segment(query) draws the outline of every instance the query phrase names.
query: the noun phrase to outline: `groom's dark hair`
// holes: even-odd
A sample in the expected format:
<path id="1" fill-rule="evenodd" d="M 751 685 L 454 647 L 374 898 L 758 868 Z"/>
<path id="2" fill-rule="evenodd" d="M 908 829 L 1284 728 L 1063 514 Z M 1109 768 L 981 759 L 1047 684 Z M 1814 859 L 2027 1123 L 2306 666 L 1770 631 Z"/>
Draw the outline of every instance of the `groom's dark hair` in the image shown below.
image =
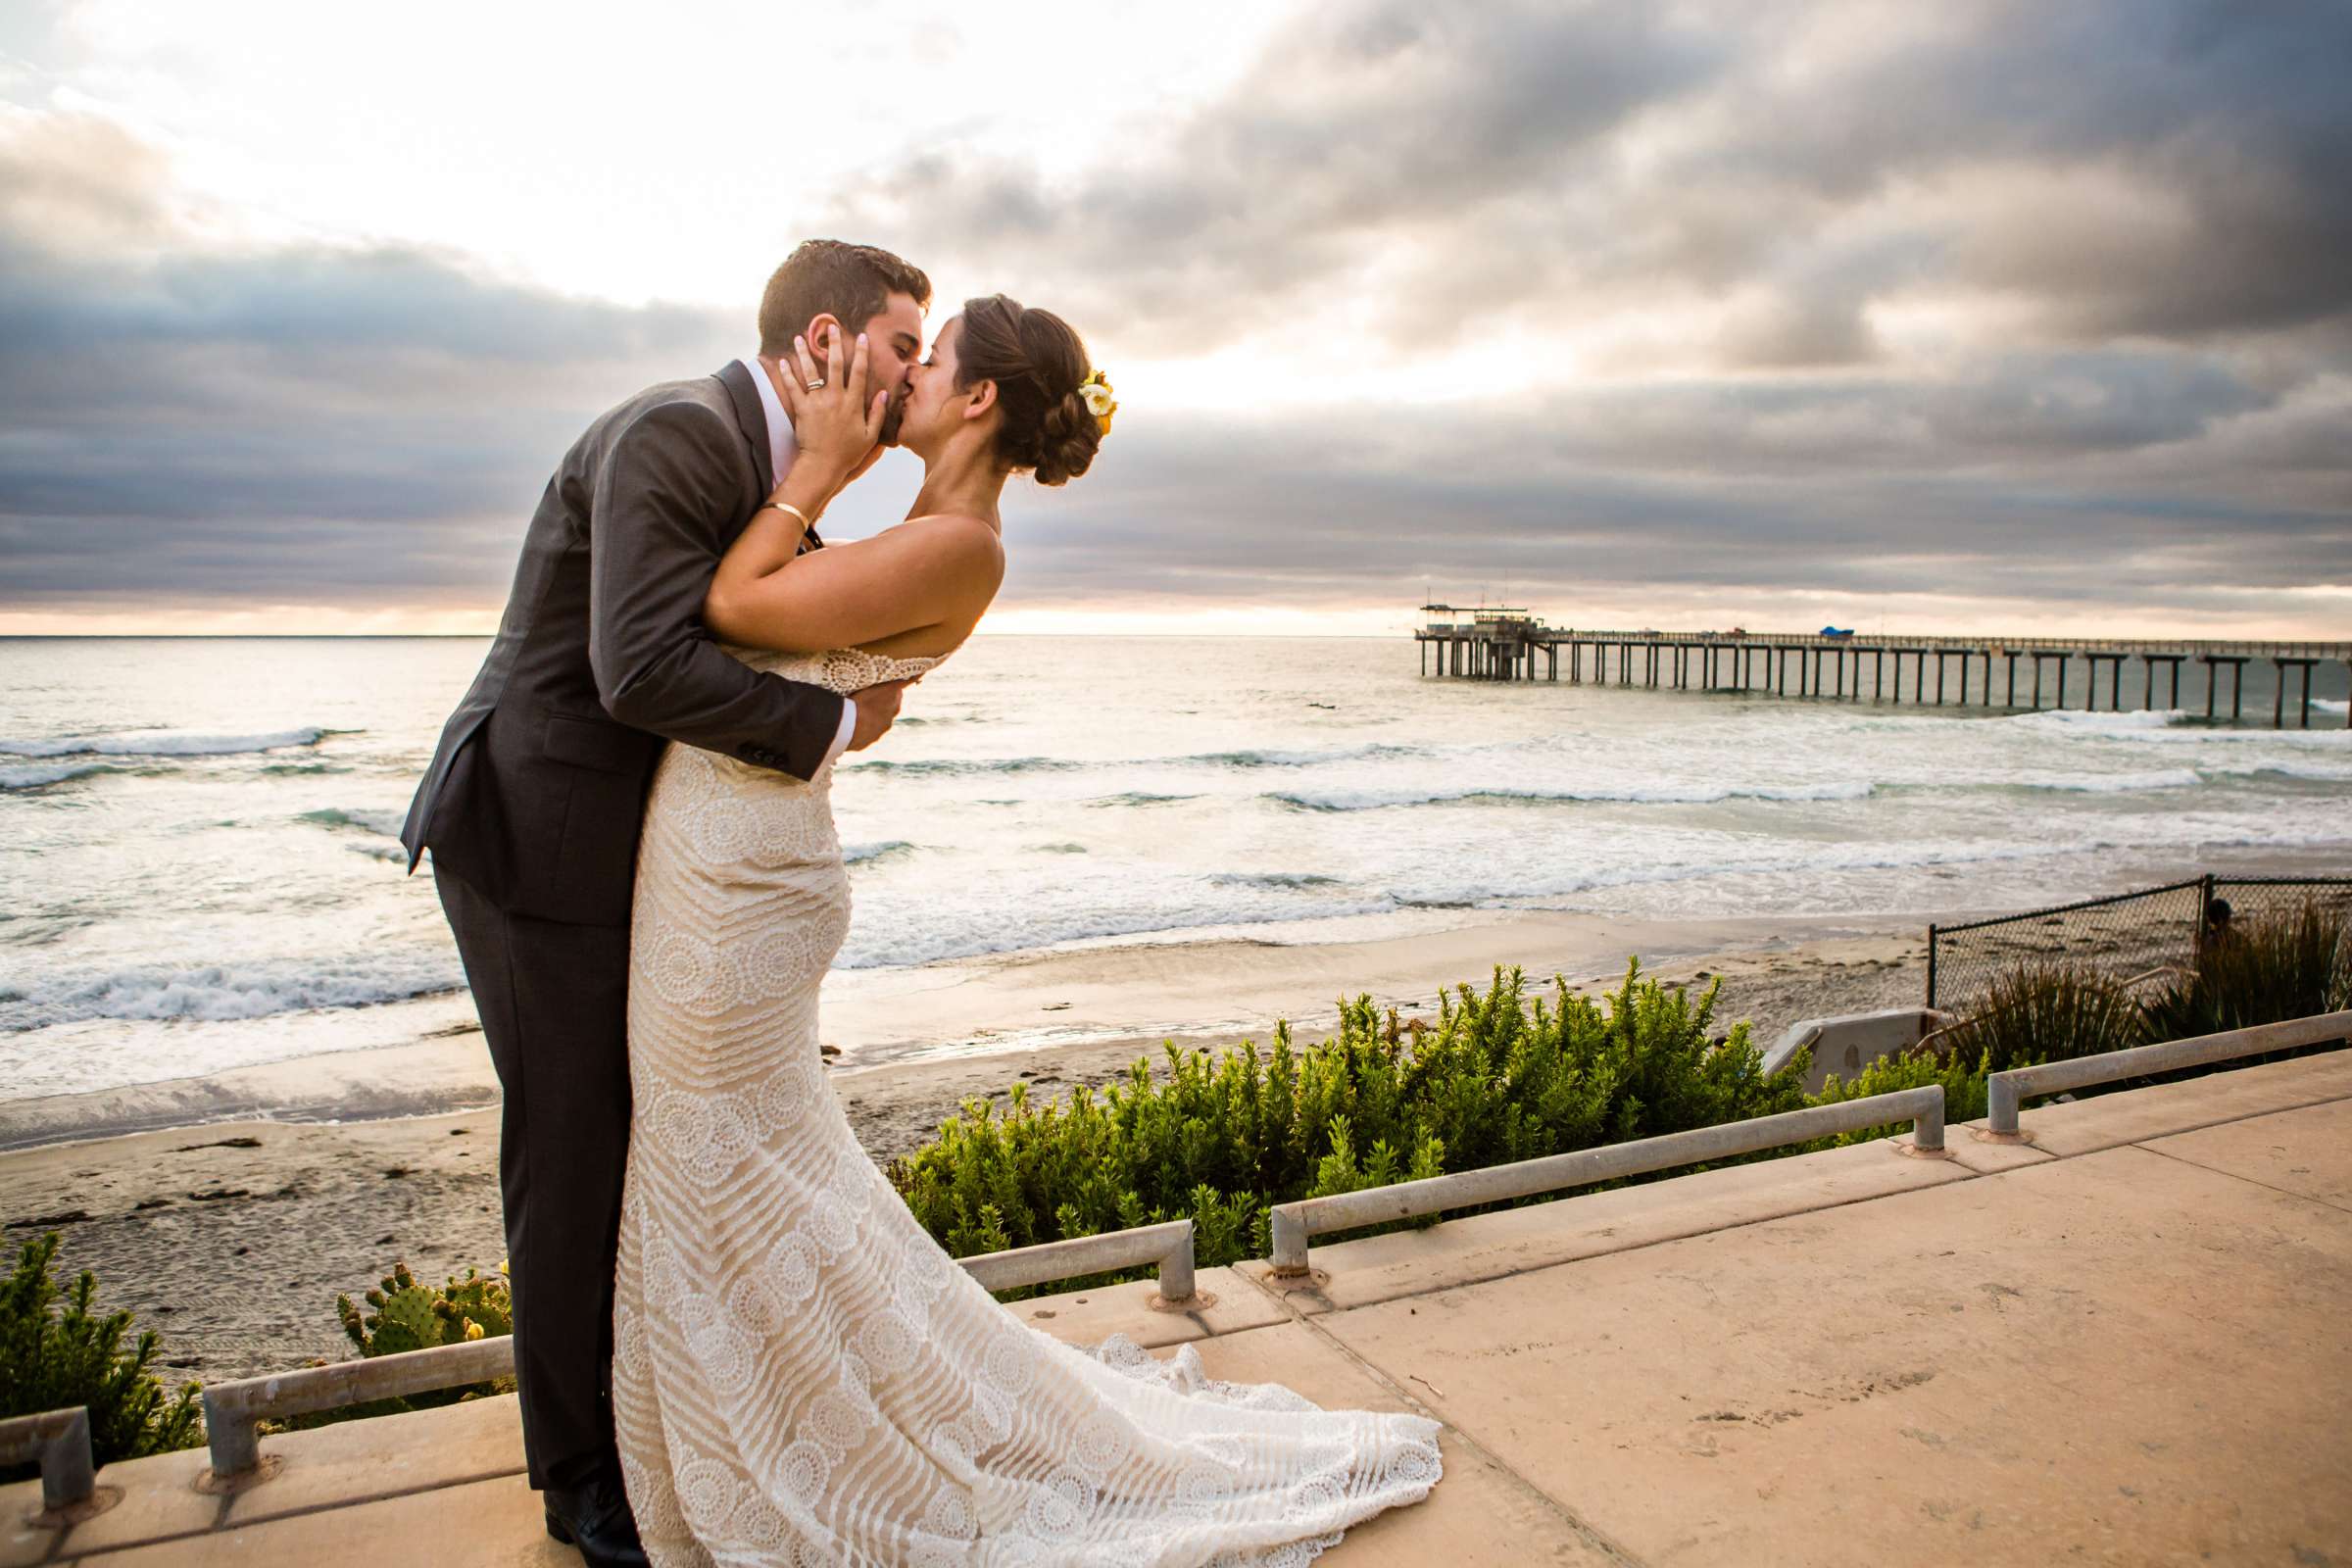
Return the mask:
<path id="1" fill-rule="evenodd" d="M 846 333 L 854 334 L 882 310 L 890 293 L 906 293 L 926 312 L 931 304 L 931 284 L 925 273 L 893 253 L 876 247 L 827 239 L 811 239 L 801 243 L 767 280 L 759 314 L 761 354 L 776 358 L 791 352 L 793 338 L 818 314 L 831 314 L 842 322 Z"/>

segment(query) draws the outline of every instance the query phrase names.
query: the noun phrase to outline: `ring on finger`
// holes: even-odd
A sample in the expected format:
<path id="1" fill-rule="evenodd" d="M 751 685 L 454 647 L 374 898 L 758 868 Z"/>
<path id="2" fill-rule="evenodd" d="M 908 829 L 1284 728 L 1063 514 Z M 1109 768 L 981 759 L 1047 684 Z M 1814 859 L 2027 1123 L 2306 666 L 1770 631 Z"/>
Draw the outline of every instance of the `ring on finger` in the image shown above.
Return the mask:
<path id="1" fill-rule="evenodd" d="M 826 383 L 823 377 L 808 380 L 805 383 L 806 389 L 811 392 L 823 388 Z"/>

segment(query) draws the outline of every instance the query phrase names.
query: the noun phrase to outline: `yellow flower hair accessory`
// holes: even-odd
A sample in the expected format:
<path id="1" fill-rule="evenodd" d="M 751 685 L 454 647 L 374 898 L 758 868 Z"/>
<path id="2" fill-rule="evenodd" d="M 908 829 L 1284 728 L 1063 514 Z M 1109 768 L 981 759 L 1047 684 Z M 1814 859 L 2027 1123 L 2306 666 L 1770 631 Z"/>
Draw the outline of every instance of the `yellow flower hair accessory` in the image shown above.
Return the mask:
<path id="1" fill-rule="evenodd" d="M 1079 389 L 1089 411 L 1097 419 L 1100 434 L 1107 435 L 1111 427 L 1112 416 L 1118 406 L 1104 371 L 1098 368 Z"/>

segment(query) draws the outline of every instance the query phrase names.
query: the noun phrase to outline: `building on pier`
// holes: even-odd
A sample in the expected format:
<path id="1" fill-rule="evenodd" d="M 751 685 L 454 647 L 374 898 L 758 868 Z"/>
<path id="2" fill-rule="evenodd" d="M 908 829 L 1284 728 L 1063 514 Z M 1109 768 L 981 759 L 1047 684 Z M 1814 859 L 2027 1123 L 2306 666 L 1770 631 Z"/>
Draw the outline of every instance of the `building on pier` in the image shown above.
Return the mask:
<path id="1" fill-rule="evenodd" d="M 2115 710 L 2124 708 L 2124 666 L 2140 665 L 2137 707 L 2190 708 L 2198 693 L 2182 694 L 2182 665 L 2201 675 L 2205 717 L 2243 717 L 2247 664 L 2268 664 L 2273 672 L 2273 726 L 2288 727 L 2290 689 L 2295 725 L 2311 727 L 2314 668 L 2341 663 L 2352 672 L 2352 642 L 2090 639 L 1945 636 L 1861 636 L 1855 632 L 1779 633 L 1553 628 L 1525 608 L 1468 609 L 1431 604 L 1416 634 L 1423 675 L 1497 680 L 1587 681 L 1598 683 L 1852 701 L 2034 709 L 2065 706 L 2074 661 L 2084 662 L 2083 709 Z"/>

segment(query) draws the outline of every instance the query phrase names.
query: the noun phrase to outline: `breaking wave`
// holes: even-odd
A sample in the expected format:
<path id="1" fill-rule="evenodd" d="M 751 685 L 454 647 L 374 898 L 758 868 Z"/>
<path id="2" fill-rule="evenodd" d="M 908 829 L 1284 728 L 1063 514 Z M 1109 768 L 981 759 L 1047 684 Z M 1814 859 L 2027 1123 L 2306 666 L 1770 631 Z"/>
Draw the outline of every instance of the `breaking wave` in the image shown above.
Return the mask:
<path id="1" fill-rule="evenodd" d="M 113 772 L 119 769 L 102 762 L 70 762 L 0 766 L 0 790 L 25 790 L 42 788 L 88 775 Z"/>
<path id="2" fill-rule="evenodd" d="M 1838 781 L 1812 785 L 1653 786 L 1529 788 L 1469 787 L 1460 789 L 1379 791 L 1275 792 L 1262 798 L 1296 808 L 1320 811 L 1349 811 L 1484 801 L 1530 803 L 1607 803 L 1703 805 L 1738 799 L 1791 802 L 1867 799 L 1875 790 L 1869 781 Z"/>
<path id="3" fill-rule="evenodd" d="M 317 745 L 325 735 L 340 733 L 316 726 L 258 735 L 219 736 L 168 731 L 142 731 L 46 739 L 0 738 L 0 755 L 42 758 L 83 756 L 161 757 L 209 757 L 258 753 Z"/>
<path id="4" fill-rule="evenodd" d="M 13 992 L 0 992 L 0 1032 L 18 1032 L 89 1019 L 238 1021 L 303 1010 L 353 1008 L 462 989 L 465 982 L 452 955 L 414 953 L 366 957 L 265 959 L 197 966 L 142 965 L 104 972 L 53 976 Z"/>

